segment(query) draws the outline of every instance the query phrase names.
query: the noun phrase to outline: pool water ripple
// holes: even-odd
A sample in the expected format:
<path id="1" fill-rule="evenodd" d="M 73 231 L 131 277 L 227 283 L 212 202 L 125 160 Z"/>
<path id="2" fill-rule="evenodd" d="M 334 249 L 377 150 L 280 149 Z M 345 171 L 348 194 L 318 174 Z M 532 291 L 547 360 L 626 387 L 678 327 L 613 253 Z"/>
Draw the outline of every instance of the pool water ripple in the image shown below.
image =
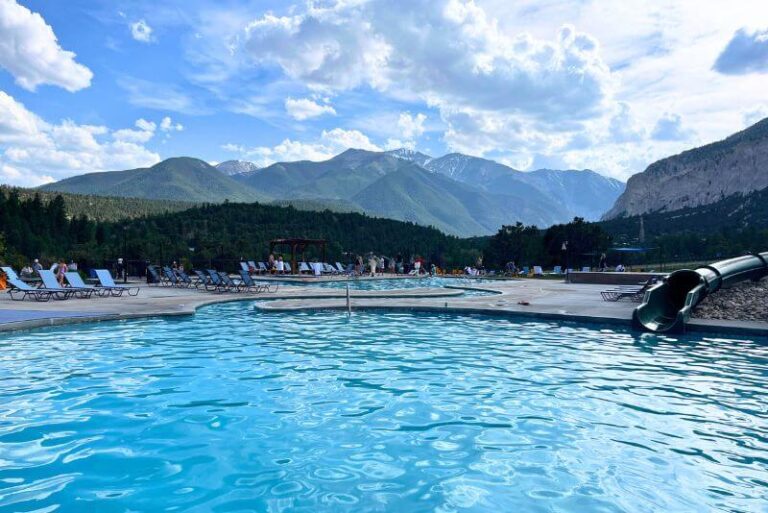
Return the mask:
<path id="1" fill-rule="evenodd" d="M 195 317 L 126 321 L 46 329 L 0 336 L 0 511 L 296 511 L 491 512 L 534 511 L 589 512 L 707 511 L 764 512 L 768 497 L 768 411 L 764 394 L 768 378 L 767 342 L 692 336 L 673 338 L 588 326 L 457 315 L 357 312 L 350 318 L 338 312 L 275 314 L 259 312 L 244 302 L 205 307 Z"/>

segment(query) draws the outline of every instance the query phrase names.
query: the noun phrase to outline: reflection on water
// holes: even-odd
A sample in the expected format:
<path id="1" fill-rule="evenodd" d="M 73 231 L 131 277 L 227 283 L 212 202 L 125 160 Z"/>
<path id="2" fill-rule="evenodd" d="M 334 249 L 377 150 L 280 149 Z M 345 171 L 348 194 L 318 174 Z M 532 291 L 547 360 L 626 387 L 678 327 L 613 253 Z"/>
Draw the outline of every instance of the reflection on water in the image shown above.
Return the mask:
<path id="1" fill-rule="evenodd" d="M 271 314 L 257 312 L 246 302 L 207 307 L 194 317 L 83 325 L 6 335 L 0 341 L 0 511 L 306 511 L 310 512 L 367 511 L 418 512 L 764 511 L 768 490 L 768 416 L 765 393 L 768 376 L 768 347 L 755 342 L 695 337 L 675 339 L 569 324 L 524 322 L 476 316 L 364 313 Z"/>

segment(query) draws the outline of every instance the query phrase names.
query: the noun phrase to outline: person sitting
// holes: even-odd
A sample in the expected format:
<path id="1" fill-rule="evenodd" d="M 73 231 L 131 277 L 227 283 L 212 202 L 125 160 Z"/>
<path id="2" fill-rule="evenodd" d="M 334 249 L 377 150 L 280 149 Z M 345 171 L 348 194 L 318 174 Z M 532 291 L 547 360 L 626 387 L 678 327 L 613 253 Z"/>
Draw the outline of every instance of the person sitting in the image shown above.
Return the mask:
<path id="1" fill-rule="evenodd" d="M 40 264 L 39 259 L 35 258 L 32 267 L 34 273 L 37 273 L 41 270 L 43 270 L 43 266 Z"/>
<path id="2" fill-rule="evenodd" d="M 21 269 L 20 273 L 22 278 L 30 278 L 34 275 L 34 271 L 32 267 L 30 266 L 25 266 Z"/>
<path id="3" fill-rule="evenodd" d="M 266 265 L 269 272 L 272 273 L 276 270 L 276 261 L 274 255 L 275 254 L 270 254 Z"/>
<path id="4" fill-rule="evenodd" d="M 618 272 L 625 272 L 625 266 L 624 268 L 623 264 L 619 263 L 616 267 L 615 271 Z"/>
<path id="5" fill-rule="evenodd" d="M 283 274 L 285 271 L 285 266 L 284 261 L 282 256 L 279 256 L 277 261 L 276 264 L 276 269 L 278 274 Z"/>

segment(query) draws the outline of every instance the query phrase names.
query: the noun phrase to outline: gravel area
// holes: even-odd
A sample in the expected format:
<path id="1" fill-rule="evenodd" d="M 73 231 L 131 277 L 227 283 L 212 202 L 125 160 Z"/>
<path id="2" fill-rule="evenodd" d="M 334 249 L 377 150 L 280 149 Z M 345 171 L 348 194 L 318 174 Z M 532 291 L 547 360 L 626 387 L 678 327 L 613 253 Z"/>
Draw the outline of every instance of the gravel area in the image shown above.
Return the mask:
<path id="1" fill-rule="evenodd" d="M 756 282 L 747 281 L 739 283 L 727 289 L 723 289 L 704 299 L 701 304 L 697 306 L 693 313 L 693 317 L 707 319 L 761 321 L 768 322 L 768 277 Z"/>

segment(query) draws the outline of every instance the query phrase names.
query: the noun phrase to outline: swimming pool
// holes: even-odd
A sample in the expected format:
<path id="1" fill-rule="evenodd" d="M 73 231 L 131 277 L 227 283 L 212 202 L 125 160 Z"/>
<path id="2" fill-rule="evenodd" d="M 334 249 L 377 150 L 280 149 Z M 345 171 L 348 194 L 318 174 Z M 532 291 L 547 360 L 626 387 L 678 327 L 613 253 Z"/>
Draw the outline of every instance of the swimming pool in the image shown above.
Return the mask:
<path id="1" fill-rule="evenodd" d="M 251 303 L 229 303 L 203 308 L 196 316 L 71 326 L 0 336 L 0 511 L 196 511 L 423 512 L 764 511 L 768 490 L 768 416 L 764 394 L 768 378 L 768 347 L 757 342 L 690 336 L 674 339 L 587 326 L 444 314 L 357 312 L 350 318 L 339 312 L 273 314 L 254 311 Z"/>
<path id="2" fill-rule="evenodd" d="M 356 279 L 332 281 L 294 281 L 286 280 L 282 283 L 299 286 L 305 286 L 341 289 L 345 289 L 348 283 L 352 290 L 399 290 L 415 288 L 467 287 L 492 288 L 495 280 L 468 278 L 423 277 L 423 278 L 377 279 Z M 464 294 L 469 296 L 480 295 L 491 295 L 495 293 L 485 291 L 464 289 Z"/>

